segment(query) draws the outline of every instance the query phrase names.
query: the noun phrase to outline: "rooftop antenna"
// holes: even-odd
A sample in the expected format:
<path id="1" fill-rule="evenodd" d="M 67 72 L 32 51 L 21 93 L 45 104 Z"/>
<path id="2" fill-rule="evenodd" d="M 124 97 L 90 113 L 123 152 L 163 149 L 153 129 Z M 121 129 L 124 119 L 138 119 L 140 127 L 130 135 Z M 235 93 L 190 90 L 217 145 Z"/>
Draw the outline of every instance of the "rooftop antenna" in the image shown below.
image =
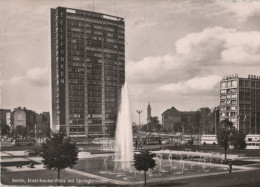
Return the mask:
<path id="1" fill-rule="evenodd" d="M 93 13 L 94 11 L 94 0 L 93 1 Z"/>

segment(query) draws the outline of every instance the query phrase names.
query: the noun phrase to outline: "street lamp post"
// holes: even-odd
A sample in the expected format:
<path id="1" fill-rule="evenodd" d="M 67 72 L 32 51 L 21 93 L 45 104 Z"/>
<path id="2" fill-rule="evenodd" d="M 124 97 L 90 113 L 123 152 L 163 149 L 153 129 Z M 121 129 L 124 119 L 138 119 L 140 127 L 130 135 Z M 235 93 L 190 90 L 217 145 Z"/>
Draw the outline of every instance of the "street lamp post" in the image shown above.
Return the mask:
<path id="1" fill-rule="evenodd" d="M 217 109 L 218 111 L 219 107 L 215 107 L 215 136 L 217 132 L 217 114 L 216 116 L 217 113 Z"/>
<path id="2" fill-rule="evenodd" d="M 247 116 L 245 114 L 244 121 L 244 134 L 246 134 L 246 120 Z"/>
<path id="3" fill-rule="evenodd" d="M 41 143 L 41 141 L 42 131 L 40 129 L 39 131 L 39 137 Z"/>
<path id="4" fill-rule="evenodd" d="M 142 110 L 136 110 L 136 111 L 139 115 L 139 129 L 140 127 L 140 116 L 142 112 Z"/>
<path id="5" fill-rule="evenodd" d="M 240 123 L 239 125 L 240 116 L 238 114 L 237 119 L 237 126 L 238 132 L 240 129 Z"/>
<path id="6" fill-rule="evenodd" d="M 138 112 L 139 118 L 139 125 L 138 129 L 140 130 L 140 116 L 142 112 L 142 110 L 136 110 L 137 114 Z"/>

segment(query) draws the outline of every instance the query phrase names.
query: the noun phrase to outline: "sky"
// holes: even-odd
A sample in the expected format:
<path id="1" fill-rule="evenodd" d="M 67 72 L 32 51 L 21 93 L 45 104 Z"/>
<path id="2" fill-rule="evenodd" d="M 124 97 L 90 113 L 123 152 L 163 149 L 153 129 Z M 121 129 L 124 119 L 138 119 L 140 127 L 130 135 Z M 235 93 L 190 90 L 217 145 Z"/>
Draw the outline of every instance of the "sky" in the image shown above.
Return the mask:
<path id="1" fill-rule="evenodd" d="M 126 79 L 129 91 L 132 120 L 138 123 L 138 115 L 135 110 L 143 110 L 141 117 L 141 123 L 146 123 L 148 101 L 152 108 L 152 116 L 158 116 L 161 122 L 161 114 L 173 106 L 181 111 L 194 111 L 202 107 L 212 108 L 219 105 L 219 83 L 224 75 L 237 74 L 241 77 L 246 77 L 250 74 L 260 75 L 260 1 L 234 1 L 166 0 L 95 0 L 93 5 L 93 0 L 14 0 L 10 1 L 0 0 L 0 66 L 1 72 L 0 77 L 1 93 L 0 108 L 12 109 L 21 106 L 38 112 L 51 111 L 51 81 L 50 18 L 50 9 L 60 6 L 88 10 L 113 15 L 125 18 Z"/>

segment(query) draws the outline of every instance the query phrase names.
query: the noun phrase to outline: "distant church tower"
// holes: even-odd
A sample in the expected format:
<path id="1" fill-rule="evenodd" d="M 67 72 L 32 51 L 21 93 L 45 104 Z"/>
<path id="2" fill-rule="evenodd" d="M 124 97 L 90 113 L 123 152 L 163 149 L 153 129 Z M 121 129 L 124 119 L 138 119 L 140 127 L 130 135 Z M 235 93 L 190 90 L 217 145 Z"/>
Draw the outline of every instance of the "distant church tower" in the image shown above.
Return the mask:
<path id="1" fill-rule="evenodd" d="M 151 117 L 151 110 L 150 101 L 147 108 L 147 122 L 149 122 Z"/>

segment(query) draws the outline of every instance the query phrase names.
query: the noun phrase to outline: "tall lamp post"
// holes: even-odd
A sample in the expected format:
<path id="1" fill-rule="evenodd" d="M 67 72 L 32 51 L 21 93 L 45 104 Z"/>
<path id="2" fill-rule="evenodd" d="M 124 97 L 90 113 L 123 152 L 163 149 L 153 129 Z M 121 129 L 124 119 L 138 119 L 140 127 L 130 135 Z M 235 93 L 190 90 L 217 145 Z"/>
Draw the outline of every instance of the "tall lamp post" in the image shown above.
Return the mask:
<path id="1" fill-rule="evenodd" d="M 139 115 L 139 129 L 140 127 L 140 116 L 142 112 L 142 110 L 136 110 L 136 111 Z"/>
<path id="2" fill-rule="evenodd" d="M 247 116 L 245 114 L 244 119 L 244 134 L 246 134 L 246 120 Z"/>
<path id="3" fill-rule="evenodd" d="M 215 136 L 217 132 L 217 112 L 219 109 L 219 107 L 215 107 L 214 110 L 215 108 Z"/>
<path id="4" fill-rule="evenodd" d="M 138 132 L 140 129 L 140 116 L 142 112 L 142 110 L 136 110 L 137 114 L 138 112 L 139 118 L 139 123 Z"/>
<path id="5" fill-rule="evenodd" d="M 240 118 L 240 115 L 238 115 L 237 118 L 237 126 L 238 132 L 240 130 L 240 126 L 239 122 Z"/>

